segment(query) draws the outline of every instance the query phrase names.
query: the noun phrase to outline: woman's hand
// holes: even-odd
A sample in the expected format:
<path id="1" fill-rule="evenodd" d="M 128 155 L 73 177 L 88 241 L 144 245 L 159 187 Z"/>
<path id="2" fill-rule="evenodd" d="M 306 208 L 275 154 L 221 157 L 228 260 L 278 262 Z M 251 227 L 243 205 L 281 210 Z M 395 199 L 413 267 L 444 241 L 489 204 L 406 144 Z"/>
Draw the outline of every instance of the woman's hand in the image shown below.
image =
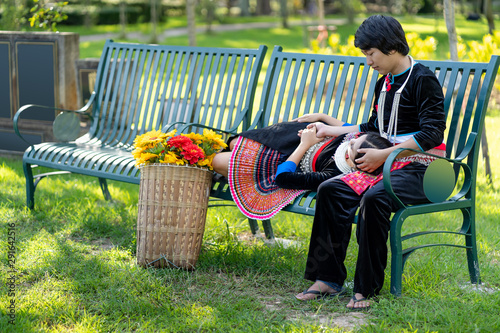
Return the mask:
<path id="1" fill-rule="evenodd" d="M 316 129 L 316 136 L 319 138 L 332 137 L 336 137 L 340 135 L 344 134 L 348 132 L 346 127 L 337 126 L 333 126 L 327 125 L 321 122 L 317 122 L 307 125 L 307 129 L 314 128 Z"/>
<path id="2" fill-rule="evenodd" d="M 317 127 L 313 126 L 300 131 L 299 130 L 299 135 L 301 138 L 301 144 L 308 146 L 306 147 L 310 147 L 315 144 L 322 141 L 324 139 L 321 137 L 317 137 L 316 128 Z"/>

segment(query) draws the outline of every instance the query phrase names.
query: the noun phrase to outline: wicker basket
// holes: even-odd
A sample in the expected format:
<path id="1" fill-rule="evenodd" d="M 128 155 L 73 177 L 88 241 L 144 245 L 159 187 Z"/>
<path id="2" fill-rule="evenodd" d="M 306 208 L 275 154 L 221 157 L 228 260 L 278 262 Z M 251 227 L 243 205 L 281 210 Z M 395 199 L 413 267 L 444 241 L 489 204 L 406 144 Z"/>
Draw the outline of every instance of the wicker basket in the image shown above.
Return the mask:
<path id="1" fill-rule="evenodd" d="M 212 176 L 212 171 L 207 169 L 189 166 L 179 166 L 171 164 L 153 164 L 141 166 L 141 172 L 137 228 L 137 263 L 142 266 L 167 267 L 175 267 L 192 270 L 197 262 L 203 237 Z"/>

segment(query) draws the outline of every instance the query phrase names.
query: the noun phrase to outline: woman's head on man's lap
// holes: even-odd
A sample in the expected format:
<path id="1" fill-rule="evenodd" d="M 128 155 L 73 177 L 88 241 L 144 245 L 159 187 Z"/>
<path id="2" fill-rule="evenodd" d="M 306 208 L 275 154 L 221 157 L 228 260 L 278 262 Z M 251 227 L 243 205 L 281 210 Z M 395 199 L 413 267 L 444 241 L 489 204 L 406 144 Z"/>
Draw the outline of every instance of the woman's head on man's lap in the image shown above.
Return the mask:
<path id="1" fill-rule="evenodd" d="M 364 156 L 364 153 L 359 153 L 358 150 L 363 148 L 382 149 L 388 148 L 392 146 L 391 142 L 377 133 L 371 132 L 361 134 L 357 139 L 352 139 L 350 143 L 351 155 L 350 157 L 355 167 L 360 163 L 356 163 L 356 160 Z M 383 165 L 371 173 L 377 175 L 381 173 L 383 169 Z"/>

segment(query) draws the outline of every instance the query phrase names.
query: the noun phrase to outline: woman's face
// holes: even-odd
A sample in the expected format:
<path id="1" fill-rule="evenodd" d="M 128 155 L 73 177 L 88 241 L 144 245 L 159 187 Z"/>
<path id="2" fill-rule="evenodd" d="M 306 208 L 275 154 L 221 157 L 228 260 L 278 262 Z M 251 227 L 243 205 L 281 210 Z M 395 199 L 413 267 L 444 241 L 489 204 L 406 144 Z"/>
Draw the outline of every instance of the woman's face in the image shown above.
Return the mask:
<path id="1" fill-rule="evenodd" d="M 355 165 L 354 161 L 357 155 L 357 151 L 362 143 L 363 142 L 364 142 L 366 138 L 366 134 L 355 139 L 352 139 L 349 143 L 347 153 L 348 151 L 348 163 L 349 163 L 351 167 L 355 167 Z"/>
<path id="2" fill-rule="evenodd" d="M 380 75 L 385 75 L 389 73 L 398 74 L 394 72 L 398 64 L 393 60 L 393 54 L 386 55 L 383 52 L 376 48 L 372 48 L 367 50 L 362 50 L 362 52 L 365 56 L 367 65 L 378 71 Z"/>

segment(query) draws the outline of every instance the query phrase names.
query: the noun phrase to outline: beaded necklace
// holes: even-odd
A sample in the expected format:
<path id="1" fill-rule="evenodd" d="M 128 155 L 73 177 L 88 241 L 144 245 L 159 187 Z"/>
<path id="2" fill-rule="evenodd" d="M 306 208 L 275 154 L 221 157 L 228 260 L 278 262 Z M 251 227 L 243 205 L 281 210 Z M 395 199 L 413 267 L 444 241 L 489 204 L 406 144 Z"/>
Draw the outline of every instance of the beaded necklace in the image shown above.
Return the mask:
<path id="1" fill-rule="evenodd" d="M 385 80 L 379 97 L 378 108 L 377 106 L 378 114 L 378 120 L 379 134 L 383 137 L 390 140 L 391 136 L 393 136 L 393 143 L 397 142 L 396 141 L 397 131 L 397 122 L 399 106 L 401 94 L 407 83 L 411 75 L 413 69 L 414 63 L 413 57 L 409 56 L 410 60 L 410 70 L 408 75 L 402 86 L 397 90 L 394 96 L 387 132 L 384 131 L 384 112 L 386 93 L 390 87 L 390 83 L 388 86 L 387 80 Z"/>

